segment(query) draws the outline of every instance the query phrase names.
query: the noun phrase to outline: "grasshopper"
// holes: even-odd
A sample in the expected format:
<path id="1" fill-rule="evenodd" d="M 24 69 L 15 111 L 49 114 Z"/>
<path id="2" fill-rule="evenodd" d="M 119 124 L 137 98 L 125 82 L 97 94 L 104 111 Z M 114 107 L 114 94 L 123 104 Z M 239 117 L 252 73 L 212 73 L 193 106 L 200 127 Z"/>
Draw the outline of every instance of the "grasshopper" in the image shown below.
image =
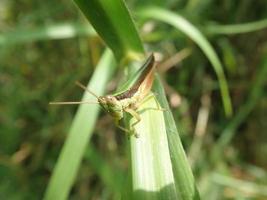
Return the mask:
<path id="1" fill-rule="evenodd" d="M 94 96 L 99 101 L 95 103 L 97 103 L 108 113 L 112 116 L 117 127 L 124 131 L 130 135 L 133 135 L 130 133 L 134 132 L 134 126 L 140 122 L 141 118 L 137 111 L 138 107 L 147 100 L 152 97 L 154 97 L 153 94 L 148 95 L 150 92 L 154 79 L 154 73 L 156 65 L 155 59 L 153 54 L 151 54 L 141 68 L 135 72 L 135 74 L 125 83 L 120 91 L 110 95 L 102 96 L 98 96 L 93 92 L 86 88 L 87 87 L 78 82 L 76 82 L 77 85 Z M 128 113 L 137 120 L 131 125 L 130 129 L 125 128 L 119 125 L 120 120 L 124 117 L 124 113 Z M 80 101 L 82 102 L 51 102 L 50 104 L 56 105 L 69 104 L 89 104 L 93 102 Z M 157 110 L 161 110 L 159 104 Z M 137 137 L 137 134 L 134 135 Z"/>

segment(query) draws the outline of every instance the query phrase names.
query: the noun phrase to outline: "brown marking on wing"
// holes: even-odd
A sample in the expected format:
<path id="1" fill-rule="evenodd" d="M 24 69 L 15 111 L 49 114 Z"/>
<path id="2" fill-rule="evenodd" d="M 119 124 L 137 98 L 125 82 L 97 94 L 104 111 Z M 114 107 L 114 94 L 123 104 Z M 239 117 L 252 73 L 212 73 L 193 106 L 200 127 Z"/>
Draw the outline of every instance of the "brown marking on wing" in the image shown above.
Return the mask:
<path id="1" fill-rule="evenodd" d="M 138 88 L 132 88 L 119 95 L 117 95 L 114 97 L 118 100 L 122 100 L 126 98 L 130 98 L 137 92 Z"/>
<path id="2" fill-rule="evenodd" d="M 121 94 L 115 96 L 115 97 L 117 100 L 121 100 L 126 98 L 130 98 L 134 96 L 138 90 L 142 96 L 145 96 L 150 90 L 152 86 L 154 78 L 155 60 L 154 54 L 152 53 L 145 64 L 144 63 L 144 67 L 146 67 L 139 78 L 133 86 L 128 90 Z"/>

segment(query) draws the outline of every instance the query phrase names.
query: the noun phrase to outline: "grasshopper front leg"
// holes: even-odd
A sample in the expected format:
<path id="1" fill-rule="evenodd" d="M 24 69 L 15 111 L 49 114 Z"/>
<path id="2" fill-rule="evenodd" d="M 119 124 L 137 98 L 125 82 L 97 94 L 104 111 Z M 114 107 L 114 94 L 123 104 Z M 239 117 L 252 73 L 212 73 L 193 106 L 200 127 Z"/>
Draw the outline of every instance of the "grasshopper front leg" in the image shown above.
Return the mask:
<path id="1" fill-rule="evenodd" d="M 135 131 L 133 127 L 134 126 L 139 122 L 140 122 L 141 119 L 139 115 L 139 119 L 135 118 L 139 121 L 136 121 L 133 125 L 132 124 L 130 129 L 129 129 L 122 127 L 119 123 L 120 120 L 115 119 L 114 121 L 117 128 L 121 129 L 121 130 L 127 134 L 128 138 L 131 136 L 133 131 Z M 138 134 L 135 133 L 134 135 L 137 139 L 138 138 Z M 126 111 L 124 111 L 129 113 L 133 116 L 130 112 Z"/>
<path id="2" fill-rule="evenodd" d="M 118 128 L 125 132 L 129 135 L 130 135 L 130 130 L 123 127 L 119 124 L 120 119 L 119 121 L 119 119 L 115 119 L 114 121 L 117 128 Z"/>
<path id="3" fill-rule="evenodd" d="M 130 108 L 125 108 L 124 111 L 128 113 L 137 120 L 131 125 L 131 126 L 130 130 L 135 132 L 134 134 L 137 139 L 139 136 L 136 132 L 134 128 L 134 126 L 138 124 L 141 120 L 141 118 L 139 114 L 134 110 Z"/>

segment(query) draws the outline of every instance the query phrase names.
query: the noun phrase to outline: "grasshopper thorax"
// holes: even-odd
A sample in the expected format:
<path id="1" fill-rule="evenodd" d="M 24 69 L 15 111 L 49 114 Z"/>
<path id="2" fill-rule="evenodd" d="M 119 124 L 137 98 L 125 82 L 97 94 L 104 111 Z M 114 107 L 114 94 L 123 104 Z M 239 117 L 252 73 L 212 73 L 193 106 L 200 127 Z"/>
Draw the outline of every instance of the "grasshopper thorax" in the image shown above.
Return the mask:
<path id="1" fill-rule="evenodd" d="M 98 101 L 102 108 L 108 112 L 109 114 L 118 119 L 121 119 L 123 116 L 123 108 L 120 101 L 118 101 L 115 97 L 111 95 L 106 95 L 108 96 L 102 96 L 98 98 Z"/>

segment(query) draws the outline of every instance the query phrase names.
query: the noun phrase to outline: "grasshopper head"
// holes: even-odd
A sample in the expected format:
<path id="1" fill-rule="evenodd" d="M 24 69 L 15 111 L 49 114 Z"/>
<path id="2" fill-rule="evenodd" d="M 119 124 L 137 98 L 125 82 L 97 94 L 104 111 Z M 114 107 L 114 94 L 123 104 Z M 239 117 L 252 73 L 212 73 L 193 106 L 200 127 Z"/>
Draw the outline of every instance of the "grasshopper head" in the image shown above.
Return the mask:
<path id="1" fill-rule="evenodd" d="M 108 96 L 103 96 L 98 98 L 98 101 L 101 106 L 105 110 L 110 114 L 115 117 L 118 118 L 122 118 L 123 112 L 121 104 L 115 97 L 111 95 L 106 95 Z"/>

